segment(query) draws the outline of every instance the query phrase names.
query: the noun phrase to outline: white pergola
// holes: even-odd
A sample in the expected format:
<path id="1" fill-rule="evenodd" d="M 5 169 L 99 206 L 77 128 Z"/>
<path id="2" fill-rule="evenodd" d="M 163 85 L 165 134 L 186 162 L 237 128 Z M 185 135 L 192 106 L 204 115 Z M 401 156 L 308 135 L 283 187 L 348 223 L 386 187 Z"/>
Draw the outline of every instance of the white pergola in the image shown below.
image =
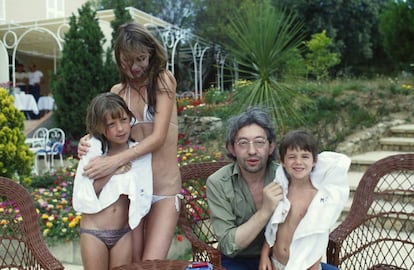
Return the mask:
<path id="1" fill-rule="evenodd" d="M 223 90 L 223 72 L 225 64 L 226 56 L 220 48 L 194 35 L 187 30 L 179 28 L 167 22 L 132 7 L 127 7 L 128 10 L 134 20 L 144 25 L 150 30 L 157 34 L 168 53 L 169 58 L 167 68 L 174 73 L 176 64 L 176 57 L 178 50 L 192 60 L 192 74 L 193 85 L 191 91 L 194 97 L 202 97 L 203 79 L 203 73 L 205 69 L 210 68 L 204 64 L 206 53 L 214 53 L 215 59 L 215 64 L 217 68 L 216 75 L 216 88 Z M 58 19 L 48 19 L 23 23 L 12 23 L 0 25 L 0 49 L 4 48 L 7 52 L 9 58 L 7 70 L 11 67 L 12 73 L 12 78 L 14 78 L 16 59 L 17 54 L 22 57 L 26 56 L 31 57 L 37 57 L 52 60 L 53 64 L 52 71 L 56 72 L 57 66 L 64 44 L 64 35 L 69 29 L 69 18 L 60 18 Z M 106 38 L 106 44 L 103 46 L 109 46 L 111 38 L 112 29 L 109 23 L 115 18 L 113 10 L 97 11 L 97 17 L 101 28 Z M 0 61 L 0 66 L 5 65 Z M 13 79 L 13 87 L 16 81 Z"/>

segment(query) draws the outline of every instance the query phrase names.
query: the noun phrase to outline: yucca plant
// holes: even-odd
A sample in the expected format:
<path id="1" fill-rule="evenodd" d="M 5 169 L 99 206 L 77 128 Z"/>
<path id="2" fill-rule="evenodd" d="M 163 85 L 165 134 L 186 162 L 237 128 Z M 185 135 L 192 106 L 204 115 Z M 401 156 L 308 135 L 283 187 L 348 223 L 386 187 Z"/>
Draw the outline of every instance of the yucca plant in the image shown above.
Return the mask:
<path id="1" fill-rule="evenodd" d="M 287 124 L 300 123 L 302 118 L 298 112 L 299 105 L 303 105 L 308 100 L 297 91 L 289 87 L 283 81 L 283 75 L 289 68 L 289 62 L 296 63 L 302 59 L 299 48 L 303 41 L 302 24 L 293 13 L 289 13 L 284 10 L 276 9 L 266 0 L 260 3 L 251 3 L 233 12 L 229 18 L 228 34 L 230 42 L 225 47 L 235 59 L 240 76 L 252 82 L 237 89 L 232 103 L 235 111 L 245 110 L 249 106 L 262 106 L 270 112 L 277 126 L 278 130 L 282 132 L 287 129 Z"/>

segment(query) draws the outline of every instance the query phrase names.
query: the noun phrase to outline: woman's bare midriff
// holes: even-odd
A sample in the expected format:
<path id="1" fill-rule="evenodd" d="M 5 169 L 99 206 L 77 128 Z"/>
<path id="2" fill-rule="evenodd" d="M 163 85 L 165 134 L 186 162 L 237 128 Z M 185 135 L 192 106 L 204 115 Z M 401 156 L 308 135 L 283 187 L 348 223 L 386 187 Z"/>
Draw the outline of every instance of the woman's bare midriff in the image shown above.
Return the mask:
<path id="1" fill-rule="evenodd" d="M 178 128 L 173 124 L 171 124 L 164 144 L 157 150 L 152 153 L 153 183 L 153 193 L 157 195 L 175 195 L 181 191 L 181 178 L 177 160 L 177 148 Z M 146 124 L 139 124 L 132 129 L 132 137 L 138 142 L 152 133 L 152 124 L 144 123 Z"/>
<path id="2" fill-rule="evenodd" d="M 179 168 L 177 163 L 171 162 L 173 158 L 177 159 L 177 152 L 175 144 L 174 146 L 168 148 L 174 149 L 174 154 L 171 153 L 171 151 L 158 151 L 153 153 L 152 160 L 152 164 L 153 168 L 158 168 L 157 170 L 153 170 L 153 193 L 157 195 L 174 195 L 180 192 L 181 186 L 181 180 Z"/>

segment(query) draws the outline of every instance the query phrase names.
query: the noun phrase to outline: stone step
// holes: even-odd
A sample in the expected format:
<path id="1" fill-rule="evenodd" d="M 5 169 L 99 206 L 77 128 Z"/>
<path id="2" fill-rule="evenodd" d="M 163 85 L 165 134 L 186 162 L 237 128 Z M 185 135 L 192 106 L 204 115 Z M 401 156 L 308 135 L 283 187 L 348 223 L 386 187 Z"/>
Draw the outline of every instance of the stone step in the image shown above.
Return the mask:
<path id="1" fill-rule="evenodd" d="M 349 197 L 342 212 L 341 213 L 340 217 L 338 218 L 338 222 L 344 220 L 350 209 L 353 201 L 353 197 L 356 189 L 362 176 L 363 176 L 364 172 L 350 171 L 348 173 L 348 180 L 350 188 L 350 192 Z"/>
<path id="2" fill-rule="evenodd" d="M 381 149 L 387 151 L 413 151 L 414 153 L 414 137 L 388 137 L 384 138 L 381 138 L 380 141 Z"/>
<path id="3" fill-rule="evenodd" d="M 351 207 L 356 189 L 362 177 L 369 166 L 375 162 L 381 159 L 391 155 L 406 153 L 414 153 L 414 124 L 401 125 L 392 127 L 390 131 L 391 137 L 379 139 L 380 148 L 383 150 L 367 152 L 356 155 L 350 157 L 352 162 L 351 167 L 348 173 L 348 179 L 350 187 L 350 194 L 347 202 L 343 210 L 334 227 L 338 226 L 347 216 Z M 390 226 L 396 220 L 390 220 L 393 218 L 389 218 L 389 222 L 385 225 Z M 403 204 L 397 203 L 392 206 L 398 208 L 404 206 Z M 410 188 L 411 183 L 406 182 L 407 188 Z M 410 226 L 414 226 L 411 222 Z M 401 224 L 397 222 L 396 224 Z"/>
<path id="4" fill-rule="evenodd" d="M 389 188 L 396 190 L 400 189 L 405 190 L 412 190 L 412 185 L 411 181 L 406 180 L 406 175 L 403 173 L 391 173 L 391 174 L 387 176 L 387 183 L 388 181 Z M 352 171 L 348 173 L 348 178 L 350 189 L 350 193 L 349 198 L 353 198 L 359 183 L 362 178 L 364 174 L 364 172 L 358 172 Z M 395 196 L 404 196 L 402 192 L 395 191 Z"/>
<path id="5" fill-rule="evenodd" d="M 351 165 L 350 171 L 363 172 L 372 164 L 377 161 L 388 156 L 394 155 L 398 154 L 413 153 L 413 151 L 370 151 L 372 152 L 368 152 L 356 155 L 350 157 L 352 162 Z"/>
<path id="6" fill-rule="evenodd" d="M 349 171 L 348 174 L 348 180 L 350 188 L 350 193 L 347 201 L 344 208 L 339 217 L 337 221 L 337 225 L 344 220 L 348 213 L 351 207 L 353 200 L 353 196 L 361 178 L 362 178 L 363 174 L 363 172 Z"/>
<path id="7" fill-rule="evenodd" d="M 336 223 L 337 225 L 343 221 L 347 216 L 348 215 L 352 205 L 354 197 L 355 189 L 352 184 L 351 182 L 350 184 L 350 194 L 344 208 L 339 217 Z M 406 199 L 402 199 L 408 197 L 400 197 L 399 201 L 397 202 L 392 202 L 386 201 L 384 205 L 380 207 L 377 207 L 378 212 L 379 211 L 384 209 L 381 207 L 397 209 L 398 210 L 404 208 L 408 211 L 406 212 L 410 212 L 414 211 L 414 209 L 412 205 L 411 208 L 413 209 L 407 209 Z M 395 223 L 395 220 L 401 220 L 401 217 L 396 216 L 392 218 L 392 216 L 389 217 L 390 221 L 386 224 L 401 224 L 399 223 Z M 410 222 L 411 226 L 414 226 L 414 222 Z M 408 196 L 404 195 L 400 194 L 403 196 Z M 407 185 L 409 184 L 411 183 L 407 183 Z M 409 196 L 408 199 L 409 201 Z M 388 207 L 387 205 L 388 202 Z"/>
<path id="8" fill-rule="evenodd" d="M 359 171 L 349 171 L 348 174 L 348 179 L 350 188 L 350 192 L 353 193 L 354 193 L 358 185 L 360 180 L 362 177 L 364 173 L 365 172 Z"/>
<path id="9" fill-rule="evenodd" d="M 414 124 L 403 124 L 405 125 L 400 125 L 389 128 L 393 135 L 401 137 L 414 137 Z"/>

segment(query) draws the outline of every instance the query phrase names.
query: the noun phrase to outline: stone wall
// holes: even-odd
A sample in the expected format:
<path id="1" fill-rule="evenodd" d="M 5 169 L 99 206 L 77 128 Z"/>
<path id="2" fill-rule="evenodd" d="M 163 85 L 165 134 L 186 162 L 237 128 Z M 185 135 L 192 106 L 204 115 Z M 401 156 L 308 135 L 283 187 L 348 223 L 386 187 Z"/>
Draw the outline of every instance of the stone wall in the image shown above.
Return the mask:
<path id="1" fill-rule="evenodd" d="M 335 151 L 349 155 L 353 155 L 380 149 L 379 139 L 390 134 L 390 127 L 403 124 L 407 122 L 406 120 L 396 119 L 384 121 L 377 124 L 372 127 L 365 128 L 352 134 L 346 138 L 344 142 L 342 142 L 336 147 Z M 179 132 L 185 134 L 186 138 L 190 140 L 192 144 L 201 144 L 205 138 L 210 133 L 212 133 L 223 128 L 223 124 L 222 119 L 215 117 L 179 116 Z"/>
<path id="2" fill-rule="evenodd" d="M 223 124 L 221 118 L 208 116 L 204 117 L 190 116 L 183 115 L 178 118 L 179 128 L 179 133 L 185 134 L 186 138 L 190 140 L 192 144 L 202 144 L 202 138 L 210 134 L 222 129 Z"/>

